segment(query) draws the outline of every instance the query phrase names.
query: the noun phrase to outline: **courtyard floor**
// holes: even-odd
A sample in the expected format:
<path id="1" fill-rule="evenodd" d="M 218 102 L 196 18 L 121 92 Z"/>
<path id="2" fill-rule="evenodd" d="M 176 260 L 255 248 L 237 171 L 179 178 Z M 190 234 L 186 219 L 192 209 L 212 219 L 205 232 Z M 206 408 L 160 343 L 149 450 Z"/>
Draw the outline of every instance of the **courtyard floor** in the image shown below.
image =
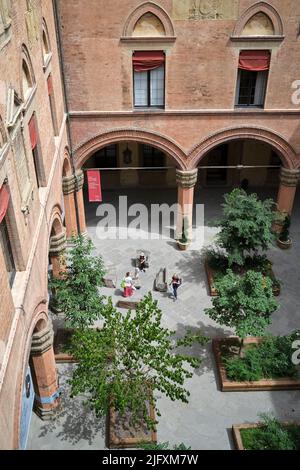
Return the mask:
<path id="1" fill-rule="evenodd" d="M 173 444 L 182 442 L 196 450 L 232 449 L 231 426 L 238 423 L 256 422 L 258 413 L 270 411 L 283 420 L 300 420 L 300 391 L 290 392 L 264 392 L 224 393 L 220 392 L 218 380 L 210 342 L 207 347 L 196 346 L 192 352 L 203 359 L 200 367 L 186 384 L 191 393 L 189 404 L 174 403 L 163 397 L 159 397 L 158 406 L 162 414 L 158 427 L 158 441 L 163 442 L 168 441 Z M 137 299 L 151 290 L 163 312 L 163 322 L 171 329 L 181 335 L 186 327 L 198 329 L 211 338 L 233 334 L 215 323 L 204 314 L 204 309 L 211 305 L 200 248 L 196 242 L 187 253 L 178 251 L 174 240 L 99 240 L 96 234 L 96 205 L 89 205 L 87 212 L 88 232 L 96 247 L 97 253 L 102 255 L 107 266 L 114 266 L 118 273 L 118 287 L 125 272 L 133 269 L 132 260 L 137 249 L 149 250 L 151 254 L 150 269 L 141 275 L 142 289 L 134 294 Z M 55 421 L 43 422 L 33 414 L 27 449 L 105 449 L 105 420 L 96 419 L 93 413 L 83 407 L 81 398 L 69 400 L 67 380 L 74 366 L 63 364 L 58 366 L 63 404 L 62 409 Z M 273 317 L 273 323 L 269 330 L 274 334 L 286 334 L 300 327 L 300 197 L 298 197 L 293 218 L 292 235 L 294 243 L 291 251 L 282 251 L 275 247 L 270 250 L 269 257 L 274 263 L 275 274 L 283 282 L 282 293 L 279 299 L 280 307 Z M 210 245 L 217 231 L 210 222 L 220 215 L 223 190 L 208 189 L 196 195 L 196 201 L 205 205 L 205 245 Z M 166 267 L 170 276 L 176 271 L 183 279 L 183 284 L 179 291 L 179 299 L 174 303 L 167 295 L 152 291 L 154 279 L 160 267 Z M 147 201 L 158 204 L 162 199 L 162 191 L 166 202 L 171 203 L 176 202 L 176 192 L 172 190 L 127 190 L 128 204 Z M 115 303 L 122 297 L 119 289 L 114 290 L 103 288 L 103 293 L 112 297 Z M 115 193 L 105 192 L 105 202 L 116 202 L 118 197 Z M 276 197 L 271 190 L 270 196 Z"/>

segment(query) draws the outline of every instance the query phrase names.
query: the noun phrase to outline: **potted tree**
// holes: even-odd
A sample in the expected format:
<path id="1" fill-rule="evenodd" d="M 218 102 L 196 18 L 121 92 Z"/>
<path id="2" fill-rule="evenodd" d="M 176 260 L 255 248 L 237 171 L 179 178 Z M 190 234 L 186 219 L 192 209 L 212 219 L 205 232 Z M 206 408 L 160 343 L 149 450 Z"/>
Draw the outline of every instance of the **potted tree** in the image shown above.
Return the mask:
<path id="1" fill-rule="evenodd" d="M 88 405 L 100 416 L 109 416 L 109 446 L 131 447 L 146 441 L 157 441 L 154 433 L 156 422 L 155 414 L 161 416 L 157 407 L 156 391 L 165 395 L 173 401 L 179 400 L 187 404 L 190 393 L 184 386 L 185 379 L 193 377 L 190 367 L 198 367 L 199 359 L 178 352 L 178 347 L 190 346 L 196 341 L 204 344 L 207 340 L 202 335 L 186 336 L 180 340 L 174 339 L 174 333 L 161 325 L 162 313 L 150 292 L 138 305 L 136 311 L 123 314 L 113 307 L 111 299 L 108 300 L 103 327 L 99 332 L 92 329 L 77 330 L 72 338 L 70 352 L 79 360 L 71 381 L 71 395 L 87 394 Z M 145 427 L 152 432 L 152 437 L 145 435 Z M 116 429 L 118 423 L 119 434 Z"/>
<path id="2" fill-rule="evenodd" d="M 186 217 L 183 218 L 182 229 L 181 237 L 177 242 L 178 246 L 180 250 L 185 251 L 186 251 L 190 243 L 190 241 L 188 238 L 188 231 L 189 225 L 188 218 Z"/>
<path id="3" fill-rule="evenodd" d="M 289 214 L 285 213 L 284 215 L 282 227 L 281 231 L 277 240 L 277 244 L 279 248 L 284 249 L 289 249 L 292 245 L 292 241 L 290 237 L 290 233 L 291 219 Z"/>

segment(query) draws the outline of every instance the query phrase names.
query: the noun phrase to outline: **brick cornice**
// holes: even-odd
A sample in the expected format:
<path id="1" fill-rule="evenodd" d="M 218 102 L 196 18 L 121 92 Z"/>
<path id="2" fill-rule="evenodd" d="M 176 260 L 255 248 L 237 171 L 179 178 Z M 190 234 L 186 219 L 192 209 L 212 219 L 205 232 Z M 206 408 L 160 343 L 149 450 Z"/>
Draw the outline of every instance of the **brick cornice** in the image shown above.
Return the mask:
<path id="1" fill-rule="evenodd" d="M 182 169 L 187 169 L 187 158 L 185 153 L 176 142 L 158 133 L 150 132 L 146 130 L 138 128 L 115 128 L 96 135 L 84 141 L 77 145 L 74 150 L 75 158 L 75 165 L 77 169 L 80 169 L 92 154 L 96 151 L 106 146 L 123 141 L 132 141 L 147 144 L 158 148 L 175 160 L 176 166 Z"/>

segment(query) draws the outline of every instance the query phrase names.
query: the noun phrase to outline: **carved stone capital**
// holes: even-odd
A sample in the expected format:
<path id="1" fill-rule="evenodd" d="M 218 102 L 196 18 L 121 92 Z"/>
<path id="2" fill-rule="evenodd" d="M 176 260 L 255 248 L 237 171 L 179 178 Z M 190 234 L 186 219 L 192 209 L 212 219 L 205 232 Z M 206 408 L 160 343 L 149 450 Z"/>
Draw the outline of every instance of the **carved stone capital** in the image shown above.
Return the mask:
<path id="1" fill-rule="evenodd" d="M 62 253 L 66 248 L 66 232 L 64 228 L 64 231 L 61 233 L 57 235 L 52 236 L 50 239 L 50 243 L 49 254 L 55 256 L 56 256 Z"/>
<path id="2" fill-rule="evenodd" d="M 289 187 L 295 187 L 298 185 L 300 177 L 300 170 L 298 169 L 289 169 L 282 167 L 281 170 L 280 177 L 280 181 L 282 185 Z"/>
<path id="3" fill-rule="evenodd" d="M 53 330 L 52 325 L 48 324 L 48 326 L 42 330 L 38 332 L 33 334 L 32 338 L 31 349 L 31 354 L 34 356 L 38 356 L 43 354 L 47 351 L 52 348 L 53 344 L 53 340 L 54 334 Z"/>
<path id="4" fill-rule="evenodd" d="M 177 184 L 180 186 L 184 188 L 193 188 L 196 184 L 197 183 L 198 169 L 197 169 L 185 171 L 180 170 L 176 170 L 176 176 Z"/>
<path id="5" fill-rule="evenodd" d="M 63 193 L 64 195 L 68 195 L 75 192 L 76 186 L 76 176 L 74 175 L 69 176 L 63 177 Z"/>
<path id="6" fill-rule="evenodd" d="M 83 187 L 84 183 L 84 174 L 82 170 L 78 171 L 77 170 L 75 177 L 75 188 L 78 193 Z"/>

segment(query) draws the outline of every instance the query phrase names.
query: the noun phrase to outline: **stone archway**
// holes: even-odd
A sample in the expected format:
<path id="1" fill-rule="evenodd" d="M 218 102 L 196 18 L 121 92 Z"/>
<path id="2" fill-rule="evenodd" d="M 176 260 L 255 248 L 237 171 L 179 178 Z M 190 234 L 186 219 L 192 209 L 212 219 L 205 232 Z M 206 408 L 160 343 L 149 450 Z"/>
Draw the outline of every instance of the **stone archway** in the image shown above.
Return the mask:
<path id="1" fill-rule="evenodd" d="M 75 192 L 76 194 L 76 175 L 73 173 L 69 151 L 66 147 L 64 157 L 62 173 L 62 186 L 64 198 L 65 217 L 66 233 L 67 239 L 69 239 L 73 236 L 77 236 L 78 232 L 76 210 Z"/>
<path id="2" fill-rule="evenodd" d="M 51 231 L 50 229 L 49 252 L 49 259 L 52 266 L 52 274 L 54 278 L 58 278 L 61 276 L 61 272 L 65 269 L 63 253 L 64 253 L 66 246 L 66 230 L 62 223 L 61 212 L 59 207 L 54 208 L 50 223 Z"/>

